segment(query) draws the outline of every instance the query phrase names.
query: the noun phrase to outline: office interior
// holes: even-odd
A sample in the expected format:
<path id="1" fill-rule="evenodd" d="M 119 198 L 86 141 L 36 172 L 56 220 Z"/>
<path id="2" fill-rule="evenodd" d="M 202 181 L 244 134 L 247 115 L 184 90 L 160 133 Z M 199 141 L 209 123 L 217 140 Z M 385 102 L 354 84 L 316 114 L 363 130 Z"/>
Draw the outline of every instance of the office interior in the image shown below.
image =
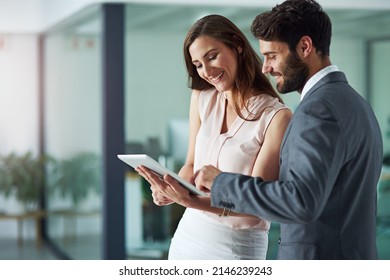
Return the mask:
<path id="1" fill-rule="evenodd" d="M 32 250 L 50 252 L 39 255 L 43 258 L 84 260 L 117 259 L 166 259 L 170 241 L 184 209 L 177 205 L 159 207 L 153 204 L 148 184 L 115 156 L 124 153 L 146 153 L 176 172 L 185 159 L 188 133 L 188 109 L 191 92 L 188 86 L 182 51 L 182 45 L 186 32 L 195 21 L 204 15 L 213 13 L 227 16 L 246 34 L 256 51 L 259 44 L 250 32 L 250 24 L 256 15 L 280 2 L 247 0 L 233 1 L 123 1 L 11 0 L 0 2 L 0 121 L 0 245 L 15 243 L 15 250 L 22 250 L 32 242 Z M 371 104 L 380 124 L 384 146 L 383 170 L 378 186 L 377 243 L 379 259 L 390 260 L 390 83 L 388 66 L 390 62 L 390 3 L 386 1 L 319 1 L 330 16 L 333 24 L 331 59 L 346 74 L 350 84 Z M 269 235 L 269 249 L 266 259 L 275 259 L 279 226 L 273 222 Z M 300 100 L 298 92 L 281 96 L 293 112 Z M 0 259 L 17 258 L 15 254 L 2 253 Z"/>

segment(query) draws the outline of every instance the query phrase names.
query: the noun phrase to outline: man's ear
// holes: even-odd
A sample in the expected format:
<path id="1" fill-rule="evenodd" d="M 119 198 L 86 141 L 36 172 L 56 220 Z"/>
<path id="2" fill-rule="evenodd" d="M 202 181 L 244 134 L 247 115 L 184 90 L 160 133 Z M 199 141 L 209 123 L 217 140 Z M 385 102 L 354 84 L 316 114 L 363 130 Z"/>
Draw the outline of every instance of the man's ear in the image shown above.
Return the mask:
<path id="1" fill-rule="evenodd" d="M 311 38 L 308 36 L 303 36 L 299 41 L 297 45 L 296 51 L 301 58 L 305 58 L 309 56 L 313 51 L 314 48 L 312 42 Z"/>

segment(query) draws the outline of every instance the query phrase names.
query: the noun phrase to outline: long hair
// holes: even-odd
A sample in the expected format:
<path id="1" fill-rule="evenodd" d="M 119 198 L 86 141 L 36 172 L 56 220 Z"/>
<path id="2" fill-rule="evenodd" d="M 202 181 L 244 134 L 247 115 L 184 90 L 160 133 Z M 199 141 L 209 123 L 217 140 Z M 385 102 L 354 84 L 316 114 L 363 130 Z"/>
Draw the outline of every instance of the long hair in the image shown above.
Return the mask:
<path id="1" fill-rule="evenodd" d="M 210 84 L 199 76 L 196 68 L 192 62 L 191 56 L 189 50 L 190 47 L 197 38 L 201 36 L 208 36 L 223 43 L 236 53 L 237 59 L 237 74 L 234 81 L 233 90 L 234 109 L 239 116 L 244 119 L 241 113 L 240 106 L 244 106 L 249 112 L 247 102 L 250 97 L 254 95 L 266 94 L 278 98 L 281 103 L 282 101 L 272 86 L 269 80 L 262 72 L 262 62 L 260 58 L 252 48 L 248 40 L 238 27 L 228 19 L 220 15 L 208 15 L 195 22 L 188 32 L 184 41 L 184 54 L 185 62 L 188 74 L 188 86 L 193 89 L 202 90 L 210 89 L 215 86 Z M 240 47 L 242 51 L 239 54 L 238 50 Z M 255 116 L 253 120 L 259 118 L 259 116 Z"/>

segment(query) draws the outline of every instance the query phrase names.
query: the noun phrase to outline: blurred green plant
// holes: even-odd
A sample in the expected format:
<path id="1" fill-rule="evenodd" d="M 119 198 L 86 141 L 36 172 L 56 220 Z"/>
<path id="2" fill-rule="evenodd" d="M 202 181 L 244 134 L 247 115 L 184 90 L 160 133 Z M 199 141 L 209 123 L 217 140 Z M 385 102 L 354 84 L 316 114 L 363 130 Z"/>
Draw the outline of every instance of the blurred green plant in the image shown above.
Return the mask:
<path id="1" fill-rule="evenodd" d="M 13 152 L 7 155 L 0 155 L 0 191 L 7 199 L 10 195 L 14 195 L 17 200 L 24 204 L 38 204 L 43 190 L 48 194 L 56 192 L 63 198 L 69 197 L 76 206 L 87 197 L 90 191 L 100 192 L 101 185 L 100 172 L 100 162 L 98 156 L 92 153 L 85 152 L 78 154 L 71 158 L 63 160 L 59 160 L 48 156 L 35 156 L 30 152 L 19 154 Z"/>
<path id="2" fill-rule="evenodd" d="M 101 187 L 100 169 L 101 170 L 99 157 L 95 154 L 87 152 L 82 152 L 68 159 L 62 160 L 58 160 L 54 172 L 54 178 L 51 179 L 54 192 L 57 190 L 62 198 L 70 197 L 74 205 L 76 206 L 87 197 L 90 191 L 100 193 Z"/>
<path id="3" fill-rule="evenodd" d="M 53 159 L 46 156 L 34 156 L 30 151 L 23 154 L 17 154 L 13 152 L 4 156 L 0 154 L 0 190 L 7 199 L 13 192 L 15 195 L 17 200 L 24 204 L 33 203 L 38 204 L 44 185 L 45 171 L 45 165 Z"/>

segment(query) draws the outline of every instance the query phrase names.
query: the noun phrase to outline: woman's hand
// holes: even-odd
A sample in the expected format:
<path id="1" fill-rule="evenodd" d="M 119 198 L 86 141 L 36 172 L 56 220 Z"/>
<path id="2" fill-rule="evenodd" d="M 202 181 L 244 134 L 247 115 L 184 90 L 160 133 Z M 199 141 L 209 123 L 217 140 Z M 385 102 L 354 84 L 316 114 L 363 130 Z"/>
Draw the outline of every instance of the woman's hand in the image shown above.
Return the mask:
<path id="1" fill-rule="evenodd" d="M 165 175 L 162 177 L 144 166 L 140 166 L 135 170 L 150 183 L 153 194 L 153 199 L 156 205 L 165 205 L 175 202 L 183 206 L 188 207 L 194 201 L 195 197 L 191 195 L 189 191 L 182 186 L 174 179 L 170 175 Z"/>
<path id="2" fill-rule="evenodd" d="M 157 186 L 155 185 L 156 179 L 152 176 L 159 176 L 154 173 L 148 169 L 144 167 L 140 167 L 135 169 L 138 173 L 142 177 L 149 182 L 150 186 L 150 190 L 152 191 L 152 195 L 153 201 L 157 206 L 164 206 L 172 204 L 174 201 L 166 197 L 160 192 L 159 191 L 159 187 L 155 187 Z M 161 181 L 161 180 L 162 179 L 158 180 Z"/>
<path id="3" fill-rule="evenodd" d="M 152 186 L 150 188 L 152 192 L 153 202 L 158 206 L 164 206 L 169 205 L 173 203 L 174 203 L 174 201 L 164 196 L 160 193 Z"/>

